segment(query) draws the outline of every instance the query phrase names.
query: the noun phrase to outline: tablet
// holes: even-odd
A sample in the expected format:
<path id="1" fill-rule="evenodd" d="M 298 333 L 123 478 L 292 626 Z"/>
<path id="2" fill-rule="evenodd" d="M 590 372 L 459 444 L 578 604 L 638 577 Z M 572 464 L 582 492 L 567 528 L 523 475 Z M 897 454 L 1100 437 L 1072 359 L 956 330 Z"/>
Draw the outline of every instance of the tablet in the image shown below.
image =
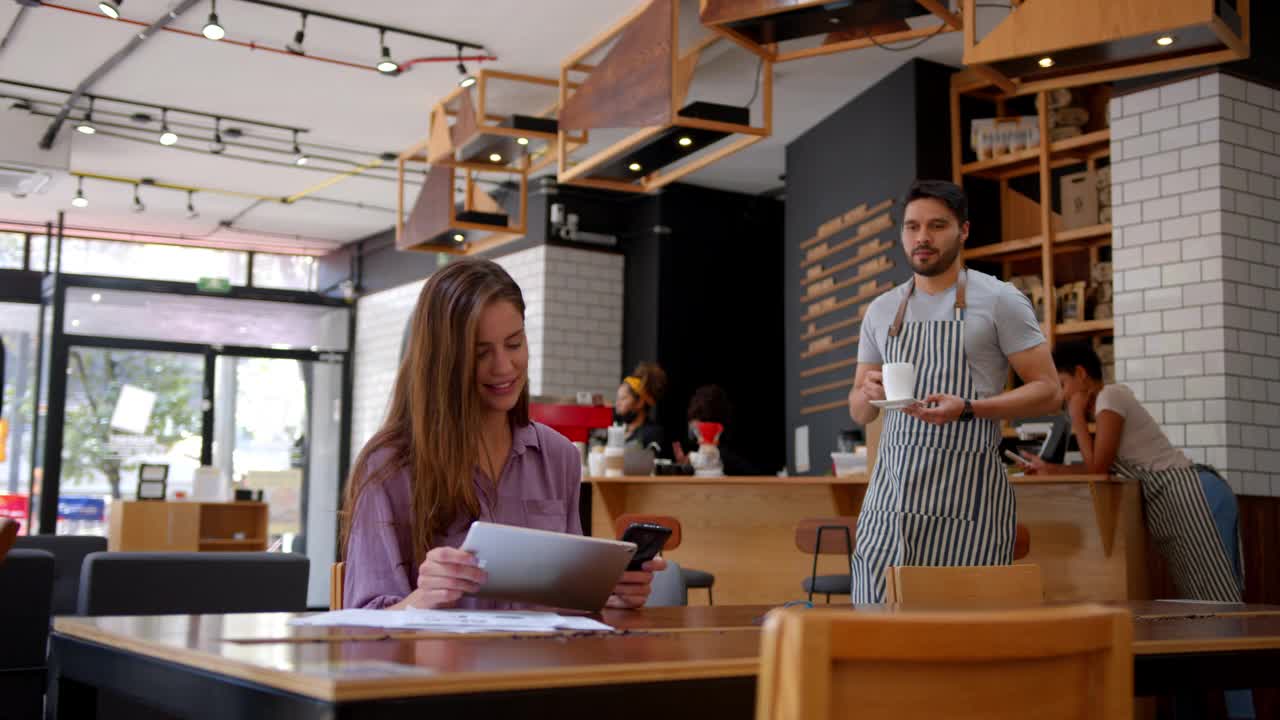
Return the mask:
<path id="1" fill-rule="evenodd" d="M 474 596 L 563 608 L 596 611 L 603 607 L 636 550 L 634 543 L 475 521 L 459 549 L 474 553 L 488 574 L 488 580 Z"/>

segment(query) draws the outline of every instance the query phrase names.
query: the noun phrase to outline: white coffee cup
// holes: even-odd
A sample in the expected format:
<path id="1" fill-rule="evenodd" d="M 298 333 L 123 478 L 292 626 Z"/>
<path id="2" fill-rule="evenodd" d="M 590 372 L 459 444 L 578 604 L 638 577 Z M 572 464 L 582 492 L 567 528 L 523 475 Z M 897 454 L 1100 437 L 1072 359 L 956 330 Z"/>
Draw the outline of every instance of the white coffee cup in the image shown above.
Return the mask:
<path id="1" fill-rule="evenodd" d="M 912 363 L 897 362 L 884 364 L 882 368 L 882 379 L 885 390 L 886 401 L 894 401 L 911 398 L 914 391 L 915 379 L 915 369 Z"/>

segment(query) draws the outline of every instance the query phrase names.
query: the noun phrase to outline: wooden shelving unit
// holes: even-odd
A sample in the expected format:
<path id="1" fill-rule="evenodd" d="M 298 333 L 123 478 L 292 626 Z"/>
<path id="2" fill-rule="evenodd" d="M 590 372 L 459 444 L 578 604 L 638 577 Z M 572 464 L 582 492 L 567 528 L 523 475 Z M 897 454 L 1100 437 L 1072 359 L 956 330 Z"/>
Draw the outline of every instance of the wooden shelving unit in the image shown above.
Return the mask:
<path id="1" fill-rule="evenodd" d="M 1051 142 L 1048 90 L 1036 94 L 1033 112 L 1012 110 L 1018 100 L 1001 94 L 991 81 L 971 69 L 953 75 L 951 93 L 953 181 L 963 185 L 966 180 L 979 179 L 997 182 L 1003 235 L 995 242 L 965 248 L 965 260 L 998 265 L 1005 280 L 1013 274 L 1039 276 L 1044 289 L 1044 316 L 1041 322 L 1051 346 L 1059 336 L 1075 338 L 1112 334 L 1114 326 L 1112 319 L 1091 319 L 1058 323 L 1054 289 L 1064 281 L 1088 280 L 1087 270 L 1098 262 L 1101 249 L 1110 247 L 1112 226 L 1103 222 L 1066 230 L 1060 229 L 1061 221 L 1052 210 L 1057 181 L 1054 170 L 1075 166 L 1094 171 L 1110 154 L 1110 129 L 1105 126 L 1107 88 L 1098 86 L 1075 89 L 1076 97 L 1090 112 L 1090 123 L 1080 135 Z M 1042 142 L 1033 147 L 981 160 L 965 161 L 969 135 L 960 101 L 967 96 L 991 103 L 993 117 L 1036 114 Z M 1011 183 L 1025 184 L 1033 174 L 1038 180 L 1038 202 L 1012 188 Z M 1081 258 L 1077 253 L 1088 253 L 1088 264 Z M 1078 277 L 1083 267 L 1086 277 Z"/>
<path id="2" fill-rule="evenodd" d="M 145 501 L 121 501 L 111 503 L 108 544 L 111 551 L 166 551 L 170 552 L 249 551 L 265 551 L 268 546 L 268 504 L 255 502 Z"/>

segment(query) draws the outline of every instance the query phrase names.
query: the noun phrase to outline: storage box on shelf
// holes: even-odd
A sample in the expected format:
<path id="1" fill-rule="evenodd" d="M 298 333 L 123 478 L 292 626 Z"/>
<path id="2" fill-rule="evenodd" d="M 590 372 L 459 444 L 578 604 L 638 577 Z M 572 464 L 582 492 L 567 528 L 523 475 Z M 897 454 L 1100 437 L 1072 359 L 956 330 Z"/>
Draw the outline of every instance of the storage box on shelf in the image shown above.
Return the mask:
<path id="1" fill-rule="evenodd" d="M 965 249 L 965 260 L 991 269 L 1023 290 L 1032 301 L 1051 344 L 1060 337 L 1071 339 L 1105 336 L 1112 333 L 1110 258 L 1110 133 L 1107 106 L 1111 90 L 1106 86 L 1048 90 L 1021 98 L 1007 97 L 977 72 L 963 71 L 953 76 L 951 102 L 954 181 L 960 183 L 996 182 L 1000 232 L 976 224 Z M 993 208 L 971 208 L 971 216 Z"/>

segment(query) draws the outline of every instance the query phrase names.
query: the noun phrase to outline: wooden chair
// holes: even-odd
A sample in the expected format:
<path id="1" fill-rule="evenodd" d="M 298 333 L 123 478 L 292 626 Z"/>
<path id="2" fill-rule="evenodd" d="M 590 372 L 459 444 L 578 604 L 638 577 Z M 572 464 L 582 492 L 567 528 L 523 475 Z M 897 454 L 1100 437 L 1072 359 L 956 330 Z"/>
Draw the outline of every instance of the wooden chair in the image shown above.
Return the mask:
<path id="1" fill-rule="evenodd" d="M 850 595 L 852 580 L 850 573 L 817 576 L 818 555 L 823 554 L 845 554 L 847 561 L 845 567 L 850 569 L 856 533 L 857 517 L 840 516 L 836 517 L 813 517 L 802 519 L 795 529 L 795 546 L 802 552 L 811 554 L 813 559 L 811 573 L 802 583 L 802 590 L 808 593 L 810 603 L 815 593 L 824 594 L 829 605 L 831 595 Z"/>
<path id="2" fill-rule="evenodd" d="M 634 523 L 652 523 L 671 529 L 672 533 L 664 545 L 664 551 L 675 550 L 682 543 L 682 527 L 680 522 L 675 516 L 632 513 L 624 513 L 615 520 L 615 537 L 621 538 L 627 527 Z M 715 577 L 712 573 L 697 569 L 681 567 L 681 575 L 687 588 L 701 588 L 707 591 L 709 605 L 714 605 L 713 588 Z"/>
<path id="3" fill-rule="evenodd" d="M 987 612 L 913 612 L 879 613 L 861 611 L 788 608 L 772 611 L 765 621 L 755 720 L 835 720 L 842 717 L 863 720 L 913 720 L 944 717 L 956 720 L 1035 718 L 1042 720 L 1129 720 L 1133 714 L 1132 620 L 1126 610 L 1091 605 Z"/>
<path id="4" fill-rule="evenodd" d="M 946 567 L 904 566 L 886 568 L 886 603 L 895 603 L 904 607 L 947 609 L 986 609 L 1031 607 L 1043 604 L 1043 588 L 1040 567 L 1034 563 L 1002 566 L 968 566 Z"/>
<path id="5" fill-rule="evenodd" d="M 330 610 L 336 610 L 343 609 L 345 573 L 345 562 L 336 562 L 331 565 L 330 582 Z"/>
<path id="6" fill-rule="evenodd" d="M 19 522 L 10 518 L 0 518 L 0 562 L 3 562 L 9 551 L 15 544 L 19 529 Z"/>

